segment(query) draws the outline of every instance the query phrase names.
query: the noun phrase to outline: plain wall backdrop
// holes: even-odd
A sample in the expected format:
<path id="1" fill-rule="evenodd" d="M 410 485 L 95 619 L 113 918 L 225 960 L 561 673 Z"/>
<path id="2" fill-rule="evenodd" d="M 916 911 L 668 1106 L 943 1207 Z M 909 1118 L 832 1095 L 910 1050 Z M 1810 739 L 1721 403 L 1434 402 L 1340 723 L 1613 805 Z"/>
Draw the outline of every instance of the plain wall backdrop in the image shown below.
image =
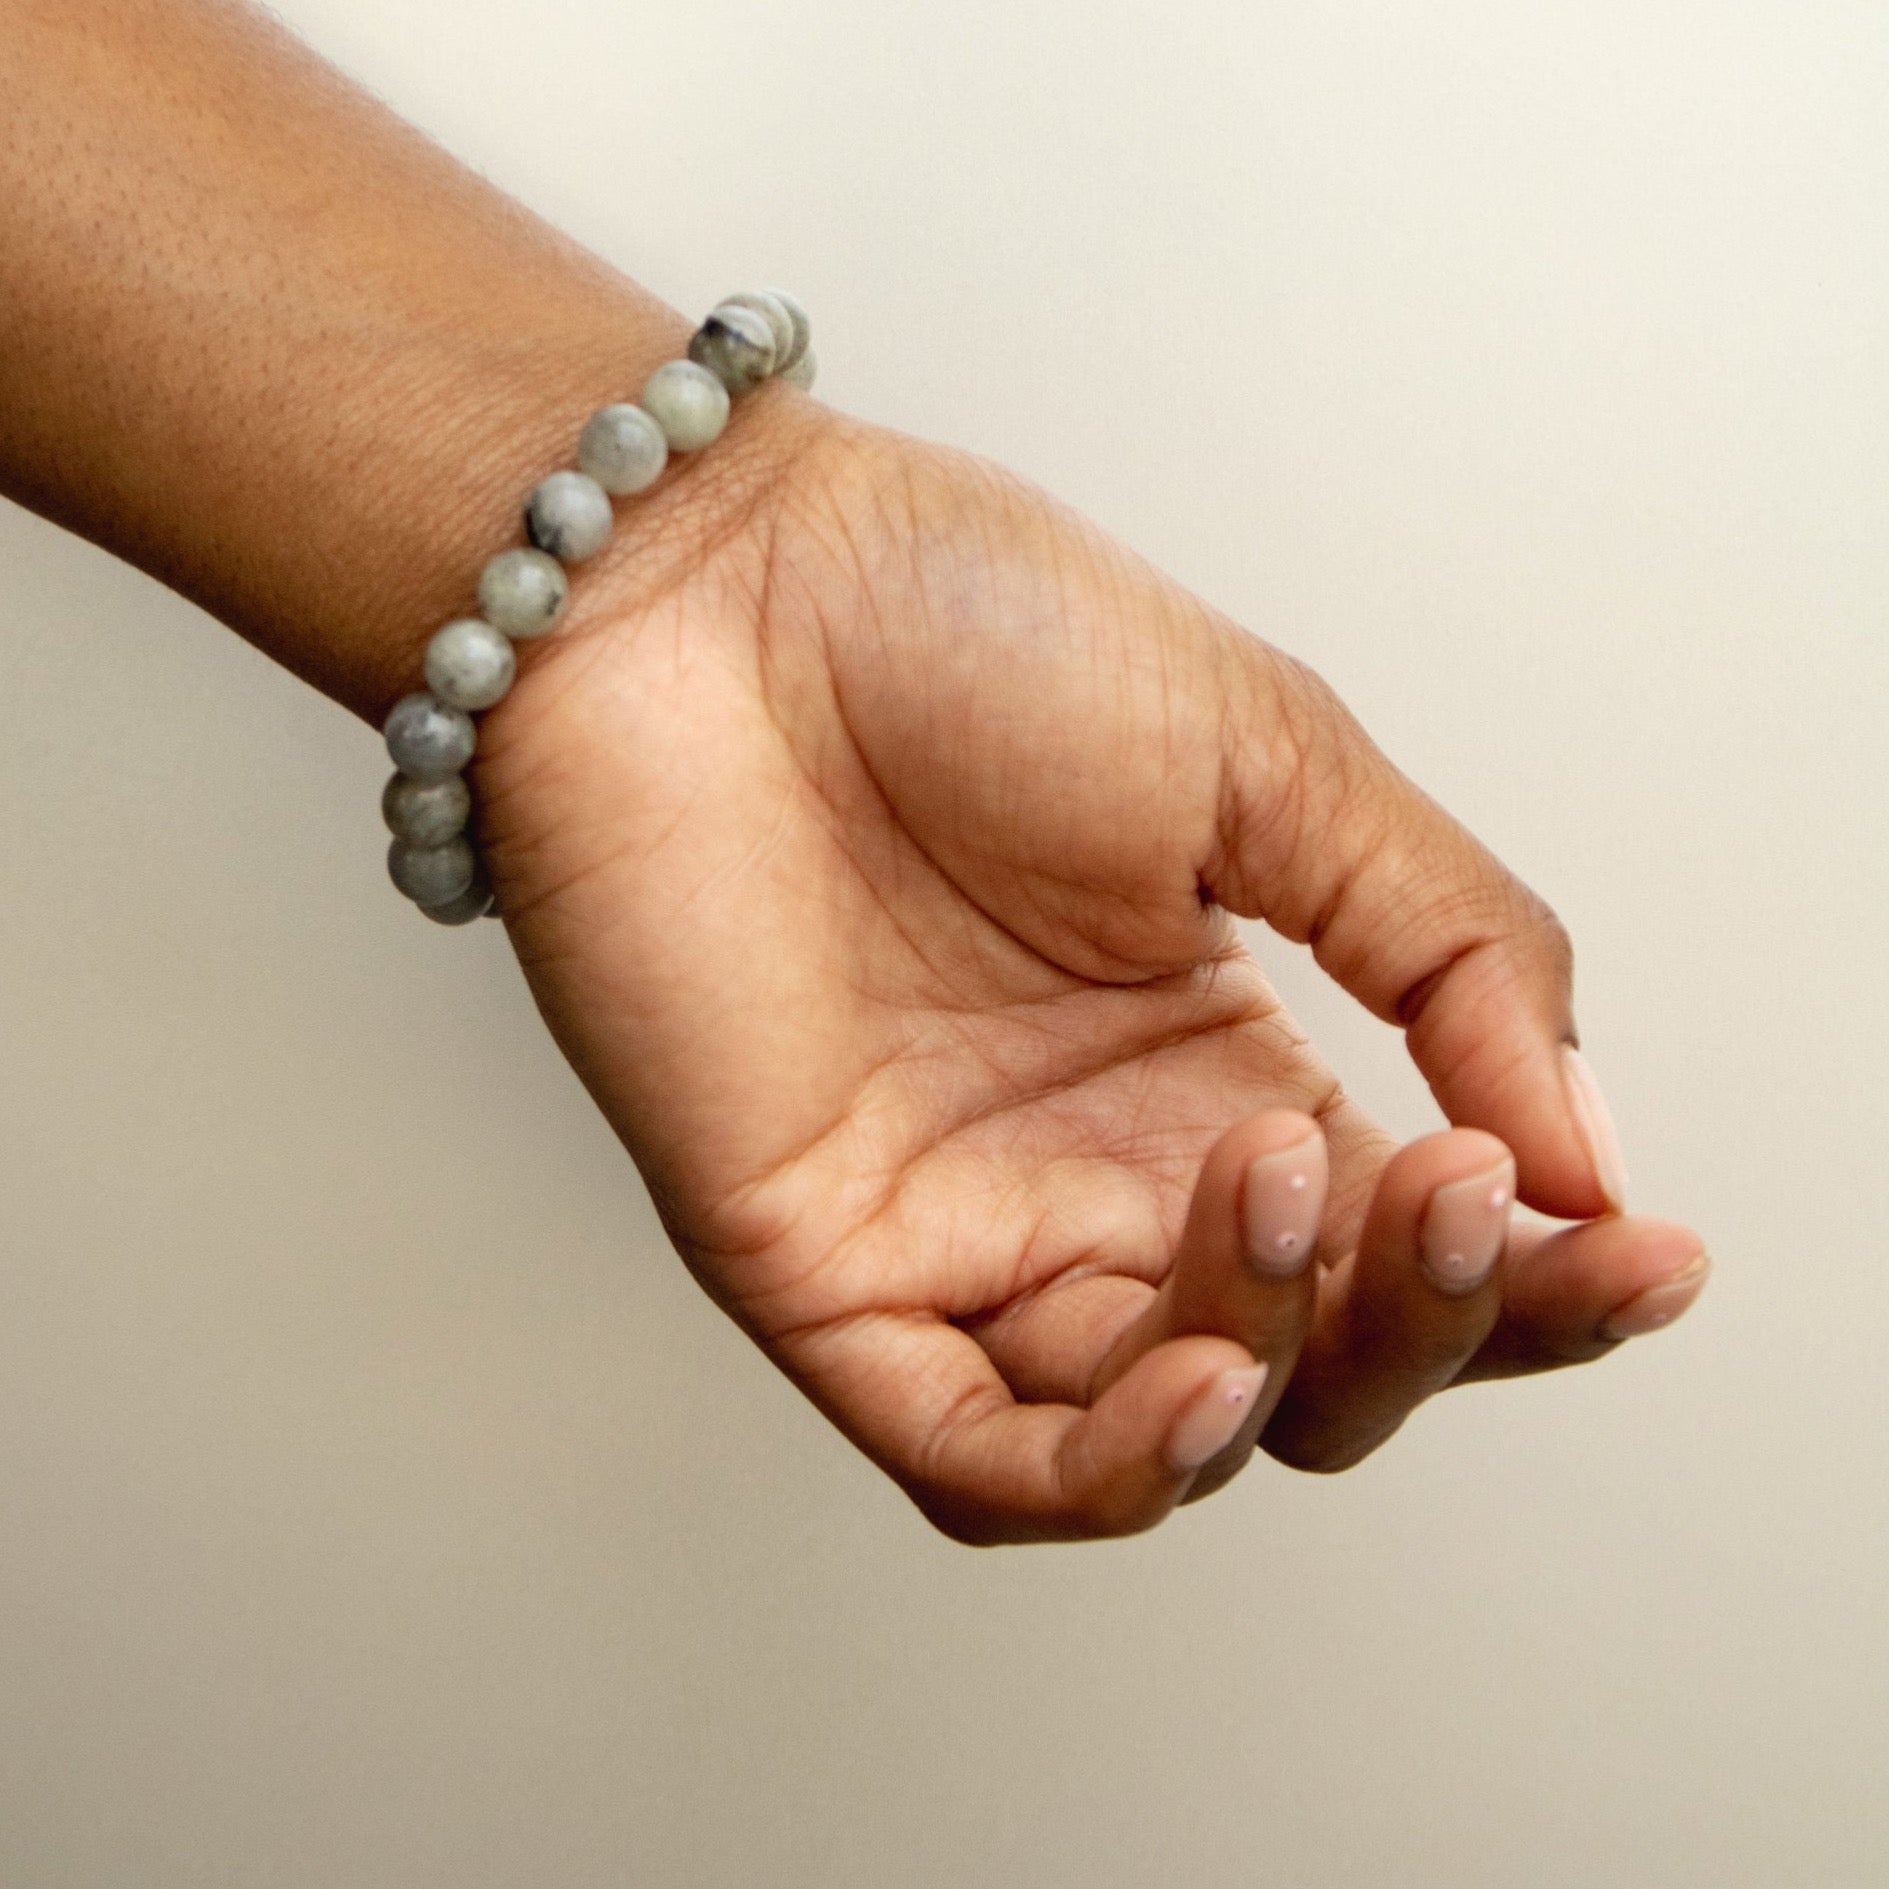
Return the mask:
<path id="1" fill-rule="evenodd" d="M 1307 1480 L 1260 1459 L 1238 1487 L 1132 1543 L 977 1554 L 948 1544 L 799 1400 L 684 1277 L 625 1158 L 542 1033 L 498 926 L 448 933 L 417 921 L 384 882 L 378 738 L 141 576 L 16 509 L 0 513 L 6 592 L 0 771 L 0 1880 L 11 1889 L 513 1889 L 966 1889 L 1551 1889 L 1870 1885 L 1889 1880 L 1884 1163 L 1889 821 L 1889 13 L 1878 0 L 1313 0 L 902 1 L 288 0 L 289 23 L 459 154 L 686 311 L 751 281 L 789 284 L 813 309 L 828 400 L 1031 473 L 1335 683 L 1390 752 L 1556 904 L 1577 938 L 1583 1036 L 1621 1117 L 1636 1204 L 1701 1226 L 1719 1276 L 1687 1322 L 1590 1370 L 1446 1396 L 1358 1472 Z M 1255 943 L 1353 1088 L 1408 1134 L 1436 1120 L 1393 1035 L 1326 991 L 1297 951 Z"/>

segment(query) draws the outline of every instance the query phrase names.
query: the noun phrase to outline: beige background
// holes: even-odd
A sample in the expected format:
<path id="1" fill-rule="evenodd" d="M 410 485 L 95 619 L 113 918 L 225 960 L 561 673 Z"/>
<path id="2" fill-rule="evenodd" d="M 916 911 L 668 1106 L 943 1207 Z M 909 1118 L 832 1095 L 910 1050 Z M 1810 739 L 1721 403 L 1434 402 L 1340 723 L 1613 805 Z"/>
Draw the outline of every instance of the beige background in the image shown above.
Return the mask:
<path id="1" fill-rule="evenodd" d="M 0 516 L 6 609 L 0 724 L 0 1881 L 8 1886 L 830 1889 L 1868 1885 L 1888 1880 L 1883 1098 L 1889 440 L 1889 14 L 1877 0 L 1350 0 L 1350 4 L 661 0 L 291 0 L 289 21 L 449 145 L 687 310 L 747 281 L 787 281 L 815 309 L 830 399 L 1022 467 L 1331 676 L 1393 753 L 1552 898 L 1579 940 L 1586 1040 L 1620 1113 L 1639 1203 L 1704 1227 L 1721 1272 L 1693 1319 L 1592 1371 L 1445 1398 L 1360 1472 L 1315 1482 L 1261 1463 L 1235 1491 L 1128 1545 L 976 1555 L 936 1539 L 699 1298 L 663 1245 L 633 1172 L 542 1035 L 497 929 L 447 934 L 415 921 L 383 882 L 376 739 L 148 581 L 18 511 Z M 1264 939 L 1259 946 L 1358 1089 L 1410 1132 L 1433 1119 L 1395 1044 Z"/>

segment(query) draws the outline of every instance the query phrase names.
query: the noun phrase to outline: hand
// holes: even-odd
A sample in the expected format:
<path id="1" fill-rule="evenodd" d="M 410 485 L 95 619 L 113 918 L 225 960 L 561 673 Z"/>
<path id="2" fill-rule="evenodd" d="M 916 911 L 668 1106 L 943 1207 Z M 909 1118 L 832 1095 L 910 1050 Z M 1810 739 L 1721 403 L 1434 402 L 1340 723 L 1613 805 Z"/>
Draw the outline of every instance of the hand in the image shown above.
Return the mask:
<path id="1" fill-rule="evenodd" d="M 501 903 L 541 1009 L 572 1062 L 637 1159 L 675 1243 L 700 1281 L 804 1391 L 949 1534 L 975 1541 L 1125 1533 L 1228 1479 L 1254 1446 L 1318 1470 L 1354 1463 L 1443 1386 L 1600 1356 L 1621 1332 L 1688 1304 L 1704 1262 L 1685 1228 L 1620 1216 L 1604 1105 L 1570 1087 L 1570 951 L 1549 910 L 1385 760 L 1324 685 L 1029 487 L 984 463 L 836 419 L 778 388 L 635 519 L 624 557 L 583 572 L 570 626 L 531 656 L 513 696 L 489 717 L 476 788 Z M 1453 1128 L 1399 1151 L 1344 1095 L 1241 947 L 1228 914 L 1265 918 L 1381 1017 L 1398 1021 Z M 1577 1226 L 1508 1230 L 1512 1196 Z"/>

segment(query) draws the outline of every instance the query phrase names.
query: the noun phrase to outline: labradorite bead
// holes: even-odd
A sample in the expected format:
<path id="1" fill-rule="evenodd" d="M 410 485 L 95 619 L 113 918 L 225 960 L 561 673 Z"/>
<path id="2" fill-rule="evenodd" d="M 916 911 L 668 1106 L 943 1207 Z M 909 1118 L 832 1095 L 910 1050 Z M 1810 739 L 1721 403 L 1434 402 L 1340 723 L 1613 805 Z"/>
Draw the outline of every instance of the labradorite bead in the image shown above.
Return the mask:
<path id="1" fill-rule="evenodd" d="M 591 415 L 579 439 L 578 458 L 581 470 L 610 493 L 622 496 L 638 493 L 652 486 L 665 468 L 669 446 L 660 426 L 649 414 L 631 403 L 608 406 Z"/>
<path id="2" fill-rule="evenodd" d="M 753 308 L 725 302 L 716 307 L 692 337 L 688 351 L 689 359 L 711 371 L 733 397 L 744 394 L 767 378 L 775 362 L 773 330 L 767 318 Z"/>
<path id="3" fill-rule="evenodd" d="M 639 402 L 661 428 L 672 451 L 697 451 L 716 439 L 726 426 L 731 406 L 726 388 L 708 369 L 692 361 L 670 361 L 657 368 L 643 388 Z"/>
<path id="4" fill-rule="evenodd" d="M 803 392 L 810 391 L 814 382 L 817 365 L 814 353 L 809 348 L 794 365 L 782 372 L 779 379 Z"/>
<path id="5" fill-rule="evenodd" d="M 811 337 L 811 323 L 807 310 L 796 298 L 784 290 L 771 289 L 760 292 L 778 305 L 789 318 L 792 334 L 790 344 L 778 353 L 775 368 L 776 374 L 785 375 L 807 355 Z"/>
<path id="6" fill-rule="evenodd" d="M 395 837 L 388 849 L 388 869 L 393 882 L 402 893 L 421 907 L 442 905 L 461 896 L 473 885 L 477 872 L 476 857 L 464 836 L 457 836 L 436 847 L 420 847 Z"/>
<path id="7" fill-rule="evenodd" d="M 430 640 L 425 653 L 425 677 L 434 695 L 453 707 L 469 711 L 486 709 L 499 701 L 511 686 L 517 663 L 511 643 L 500 631 L 480 618 L 461 618 L 444 625 Z"/>
<path id="8" fill-rule="evenodd" d="M 479 585 L 480 610 L 485 619 L 512 639 L 524 639 L 546 634 L 560 616 L 568 595 L 568 581 L 558 560 L 537 548 L 517 548 L 497 554 L 484 566 Z"/>
<path id="9" fill-rule="evenodd" d="M 794 343 L 796 330 L 791 314 L 775 292 L 760 290 L 745 290 L 726 297 L 715 312 L 732 307 L 747 309 L 759 314 L 768 324 L 772 345 L 772 372 L 777 373 L 787 364 Z"/>
<path id="10" fill-rule="evenodd" d="M 595 479 L 582 472 L 563 470 L 550 474 L 531 491 L 525 509 L 525 527 L 532 544 L 567 564 L 584 561 L 602 548 L 609 536 L 613 520 L 609 496 Z"/>
<path id="11" fill-rule="evenodd" d="M 474 850 L 472 882 L 456 897 L 440 903 L 420 906 L 426 916 L 441 924 L 454 925 L 468 923 L 488 913 L 493 907 L 493 892 L 482 861 Z"/>
<path id="12" fill-rule="evenodd" d="M 471 794 L 462 776 L 455 774 L 439 781 L 421 782 L 397 771 L 388 781 L 382 797 L 382 816 L 391 833 L 417 847 L 437 847 L 462 833 L 471 811 Z"/>
<path id="13" fill-rule="evenodd" d="M 438 782 L 460 771 L 471 758 L 476 742 L 476 730 L 468 714 L 420 691 L 402 698 L 391 711 L 383 727 L 389 753 L 399 771 L 420 782 Z"/>
<path id="14" fill-rule="evenodd" d="M 488 886 L 474 885 L 457 898 L 438 905 L 419 907 L 424 916 L 443 925 L 460 925 L 472 922 L 483 916 L 494 915 L 493 896 Z"/>

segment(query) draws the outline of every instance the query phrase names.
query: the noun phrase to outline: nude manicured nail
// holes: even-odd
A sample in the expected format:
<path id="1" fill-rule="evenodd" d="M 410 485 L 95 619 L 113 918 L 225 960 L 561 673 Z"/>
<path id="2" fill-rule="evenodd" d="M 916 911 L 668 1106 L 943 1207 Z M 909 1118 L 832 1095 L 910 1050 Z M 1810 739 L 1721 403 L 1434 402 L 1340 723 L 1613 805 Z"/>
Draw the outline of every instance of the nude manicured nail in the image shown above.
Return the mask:
<path id="1" fill-rule="evenodd" d="M 1481 1174 L 1441 1186 L 1433 1193 L 1422 1220 L 1418 1243 L 1420 1263 L 1438 1289 L 1452 1296 L 1468 1295 L 1485 1283 L 1505 1246 L 1514 1192 L 1514 1166 L 1509 1159 Z"/>
<path id="2" fill-rule="evenodd" d="M 1255 1404 L 1266 1378 L 1268 1366 L 1223 1371 L 1190 1405 L 1175 1422 L 1164 1453 L 1171 1468 L 1180 1473 L 1193 1472 L 1211 1459 L 1232 1441 Z"/>
<path id="3" fill-rule="evenodd" d="M 1616 1212 L 1624 1210 L 1627 1179 L 1617 1129 L 1594 1072 L 1584 1056 L 1570 1045 L 1563 1050 L 1564 1075 L 1571 1108 L 1603 1193 L 1610 1207 Z"/>
<path id="4" fill-rule="evenodd" d="M 1644 1291 L 1611 1314 L 1601 1327 L 1602 1337 L 1621 1340 L 1647 1335 L 1674 1322 L 1697 1300 L 1712 1270 L 1708 1256 L 1701 1254 L 1673 1278 Z"/>
<path id="5" fill-rule="evenodd" d="M 1289 1148 L 1259 1156 L 1249 1166 L 1242 1185 L 1241 1224 L 1246 1260 L 1254 1270 L 1270 1278 L 1291 1278 L 1302 1271 L 1312 1256 L 1326 1198 L 1328 1167 L 1324 1136 L 1315 1132 Z"/>

